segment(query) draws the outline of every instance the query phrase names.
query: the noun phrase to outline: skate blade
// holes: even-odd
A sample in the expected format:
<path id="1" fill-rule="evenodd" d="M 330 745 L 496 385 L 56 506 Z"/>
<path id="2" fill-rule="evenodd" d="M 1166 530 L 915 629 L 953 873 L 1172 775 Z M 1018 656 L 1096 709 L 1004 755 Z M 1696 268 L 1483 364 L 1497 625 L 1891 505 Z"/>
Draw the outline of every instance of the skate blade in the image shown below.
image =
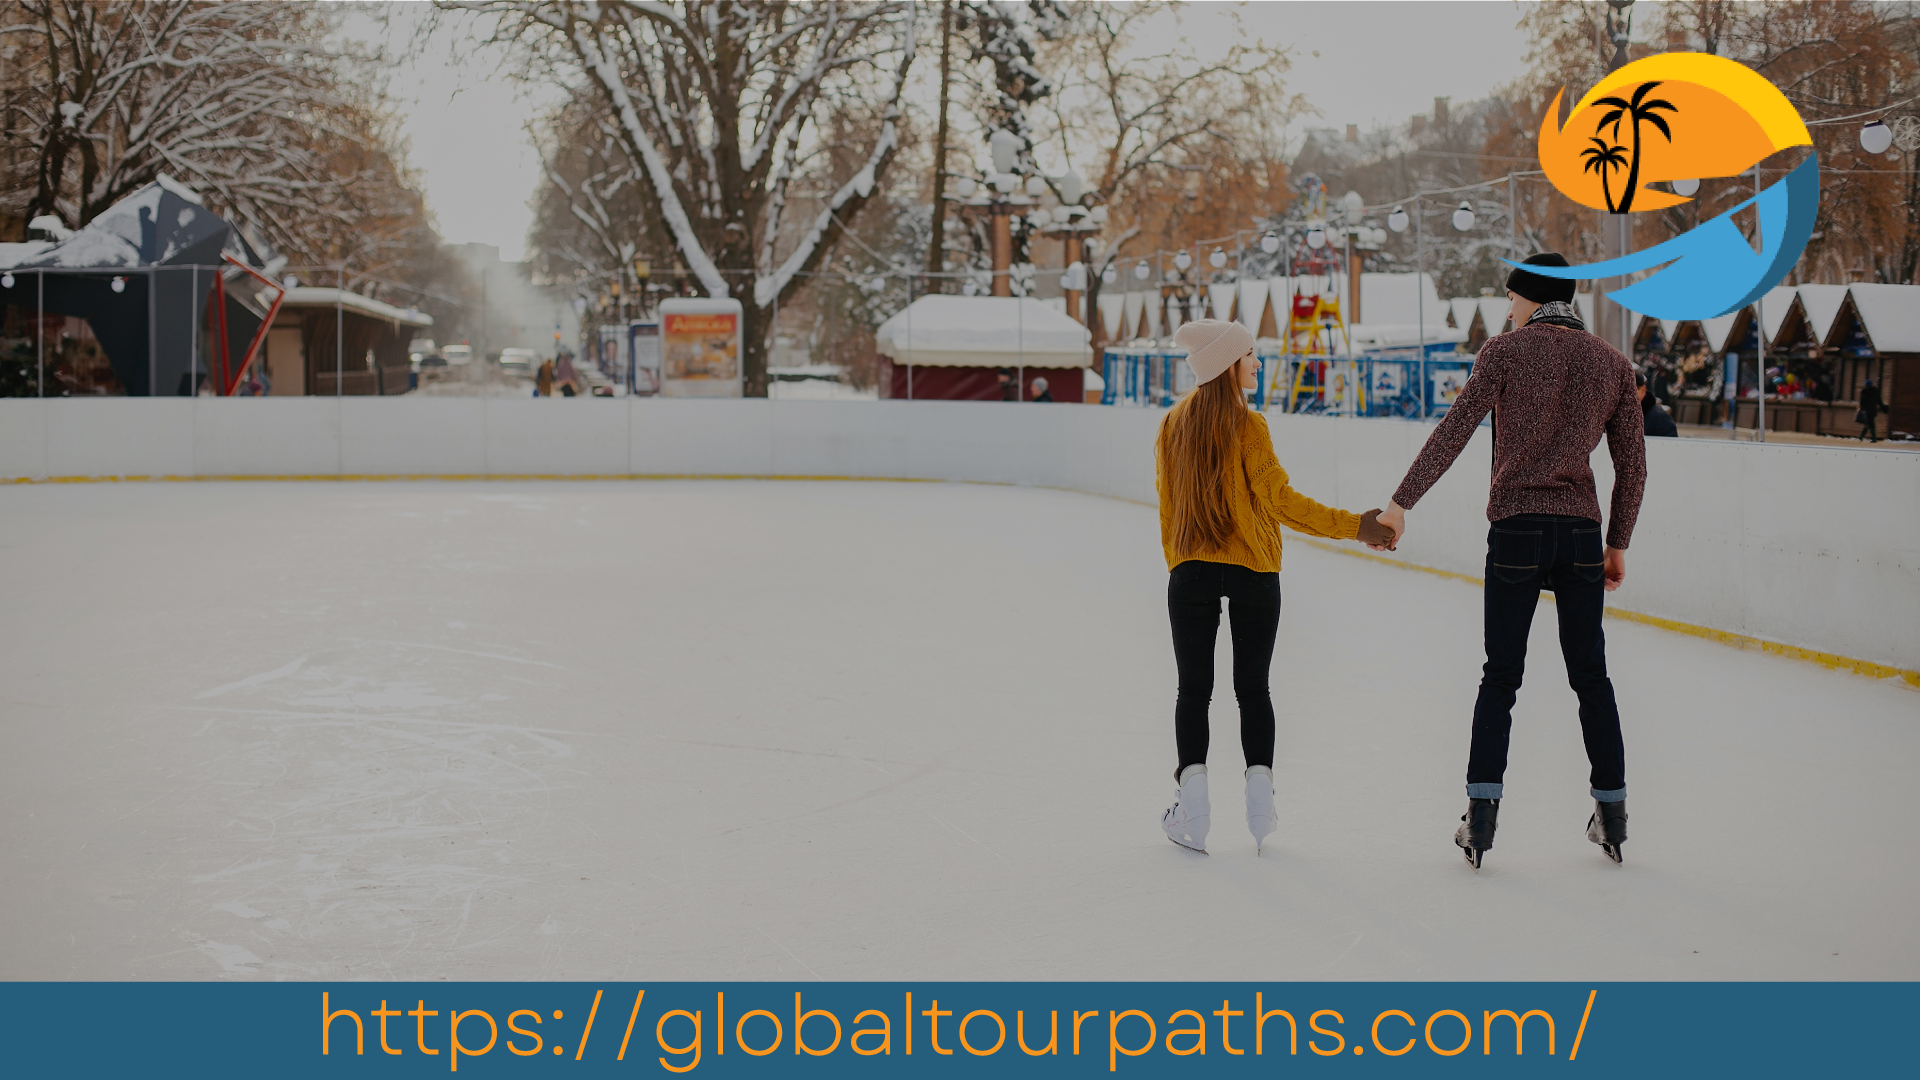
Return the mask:
<path id="1" fill-rule="evenodd" d="M 1481 868 L 1482 862 L 1483 850 L 1465 847 L 1461 847 L 1466 862 L 1477 872 Z"/>
<path id="2" fill-rule="evenodd" d="M 1618 865 L 1623 862 L 1620 845 L 1602 844 L 1599 845 L 1605 855 Z"/>
<path id="3" fill-rule="evenodd" d="M 1169 834 L 1167 834 L 1169 840 L 1184 849 L 1197 852 L 1204 855 L 1209 853 L 1202 847 L 1197 847 L 1176 838 Z"/>

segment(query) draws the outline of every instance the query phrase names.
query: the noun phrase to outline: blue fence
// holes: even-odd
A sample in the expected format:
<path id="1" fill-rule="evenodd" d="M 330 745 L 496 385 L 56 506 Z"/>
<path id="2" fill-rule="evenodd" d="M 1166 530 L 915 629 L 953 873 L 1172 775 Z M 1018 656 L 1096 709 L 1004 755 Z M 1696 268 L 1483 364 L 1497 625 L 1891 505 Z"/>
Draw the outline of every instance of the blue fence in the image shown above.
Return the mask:
<path id="1" fill-rule="evenodd" d="M 1283 355 L 1277 346 L 1256 349 L 1262 364 L 1258 387 L 1250 399 L 1254 407 L 1266 412 L 1270 402 L 1278 411 L 1376 417 L 1428 418 L 1445 413 L 1470 374 L 1473 356 L 1454 353 L 1452 343 L 1436 343 L 1423 349 L 1412 347 L 1348 357 Z M 1102 405 L 1165 408 L 1191 388 L 1192 377 L 1184 363 L 1186 351 L 1145 346 L 1115 346 L 1104 350 Z"/>

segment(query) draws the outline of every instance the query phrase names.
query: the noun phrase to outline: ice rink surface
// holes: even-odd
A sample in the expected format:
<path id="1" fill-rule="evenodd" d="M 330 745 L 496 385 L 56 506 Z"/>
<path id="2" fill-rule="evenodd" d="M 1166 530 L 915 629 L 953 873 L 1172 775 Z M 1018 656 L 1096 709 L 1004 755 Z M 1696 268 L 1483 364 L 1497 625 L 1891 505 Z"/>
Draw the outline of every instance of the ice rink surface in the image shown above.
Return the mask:
<path id="1" fill-rule="evenodd" d="M 1289 542 L 1275 666 L 1280 830 L 1258 858 L 1241 819 L 1239 747 L 1223 626 L 1214 716 L 1212 855 L 1176 848 L 1157 827 L 1172 790 L 1174 678 L 1153 509 L 1055 490 L 955 484 L 667 481 L 448 483 L 195 483 L 24 485 L 0 489 L 0 818 L 0 979 L 1920 979 L 1920 693 L 1626 622 L 1606 627 L 1628 747 L 1631 835 L 1621 867 L 1585 840 L 1587 769 L 1547 601 L 1538 612 L 1496 848 L 1476 876 L 1453 846 L 1480 654 L 1478 588 Z"/>

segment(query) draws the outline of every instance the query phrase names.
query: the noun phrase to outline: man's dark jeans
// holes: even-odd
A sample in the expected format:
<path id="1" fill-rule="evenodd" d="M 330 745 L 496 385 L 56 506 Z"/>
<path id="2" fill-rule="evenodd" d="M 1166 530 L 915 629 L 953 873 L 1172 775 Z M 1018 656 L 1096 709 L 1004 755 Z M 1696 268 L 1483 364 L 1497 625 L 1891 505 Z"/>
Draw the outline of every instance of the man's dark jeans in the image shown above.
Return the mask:
<path id="1" fill-rule="evenodd" d="M 1523 677 L 1530 627 L 1542 587 L 1556 593 L 1560 641 L 1570 684 L 1580 700 L 1579 715 L 1590 765 L 1593 796 L 1602 801 L 1619 801 L 1625 798 L 1624 749 L 1613 687 L 1607 674 L 1602 619 L 1604 607 L 1603 543 L 1600 523 L 1588 519 L 1553 515 L 1520 515 L 1495 522 L 1490 530 L 1484 594 L 1486 661 L 1474 715 L 1467 781 L 1469 797 L 1500 798 L 1508 754 L 1512 709 Z"/>

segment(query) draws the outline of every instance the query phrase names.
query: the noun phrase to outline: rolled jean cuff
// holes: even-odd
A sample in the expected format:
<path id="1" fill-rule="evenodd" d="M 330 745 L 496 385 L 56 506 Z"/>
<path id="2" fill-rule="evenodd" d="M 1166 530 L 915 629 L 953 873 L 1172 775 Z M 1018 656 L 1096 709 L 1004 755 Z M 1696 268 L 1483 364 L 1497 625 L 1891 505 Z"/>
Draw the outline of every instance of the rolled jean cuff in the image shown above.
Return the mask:
<path id="1" fill-rule="evenodd" d="M 1626 790 L 1624 787 L 1616 790 L 1604 791 L 1595 789 L 1591 791 L 1592 796 L 1597 802 L 1606 803 L 1624 802 L 1626 798 Z"/>
<path id="2" fill-rule="evenodd" d="M 1468 798 L 1500 800 L 1503 796 L 1503 783 L 1468 783 L 1467 788 Z"/>

